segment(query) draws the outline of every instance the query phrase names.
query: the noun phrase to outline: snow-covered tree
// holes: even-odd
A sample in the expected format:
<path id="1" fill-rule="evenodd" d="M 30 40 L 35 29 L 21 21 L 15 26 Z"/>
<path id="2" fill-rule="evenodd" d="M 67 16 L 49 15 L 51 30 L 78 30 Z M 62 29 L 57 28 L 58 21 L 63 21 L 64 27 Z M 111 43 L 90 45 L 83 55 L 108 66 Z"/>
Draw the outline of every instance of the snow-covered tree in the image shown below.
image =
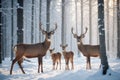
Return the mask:
<path id="1" fill-rule="evenodd" d="M 99 39 L 100 43 L 100 54 L 101 52 L 100 56 L 101 60 L 102 74 L 105 75 L 106 74 L 109 67 L 106 54 L 106 50 L 105 37 L 105 33 L 104 20 L 104 0 L 98 0 L 98 25 L 99 31 L 99 35 L 100 41 Z"/>

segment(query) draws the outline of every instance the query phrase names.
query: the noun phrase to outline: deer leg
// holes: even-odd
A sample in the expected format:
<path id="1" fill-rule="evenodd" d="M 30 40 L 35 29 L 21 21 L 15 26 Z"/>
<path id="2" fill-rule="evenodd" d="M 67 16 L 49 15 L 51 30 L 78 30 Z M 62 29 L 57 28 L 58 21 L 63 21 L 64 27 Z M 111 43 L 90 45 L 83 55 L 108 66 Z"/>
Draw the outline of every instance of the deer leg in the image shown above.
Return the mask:
<path id="1" fill-rule="evenodd" d="M 58 66 L 58 61 L 57 60 L 56 71 Z"/>
<path id="2" fill-rule="evenodd" d="M 61 69 L 61 60 L 59 60 L 60 66 L 60 71 Z"/>
<path id="3" fill-rule="evenodd" d="M 66 58 L 65 60 L 65 71 L 66 69 Z"/>
<path id="4" fill-rule="evenodd" d="M 39 74 L 40 66 L 40 57 L 38 57 L 38 72 Z"/>
<path id="5" fill-rule="evenodd" d="M 87 57 L 87 62 L 86 69 L 91 69 L 90 58 L 91 57 Z"/>
<path id="6" fill-rule="evenodd" d="M 68 61 L 68 65 L 67 63 L 68 69 L 69 70 L 70 70 L 69 67 L 69 59 Z"/>
<path id="7" fill-rule="evenodd" d="M 67 58 L 66 67 L 67 65 L 67 70 L 69 70 L 69 60 Z"/>
<path id="8" fill-rule="evenodd" d="M 40 59 L 41 71 L 43 74 L 43 64 L 42 57 L 40 57 Z"/>
<path id="9" fill-rule="evenodd" d="M 72 67 L 71 69 L 73 70 L 74 68 L 73 62 L 73 58 L 70 59 Z"/>
<path id="10" fill-rule="evenodd" d="M 21 64 L 23 61 L 22 57 L 18 62 L 18 64 L 20 68 L 23 73 L 24 75 L 25 73 Z"/>
<path id="11" fill-rule="evenodd" d="M 12 74 L 13 66 L 21 57 L 16 57 L 12 62 L 10 72 L 10 76 Z"/>
<path id="12" fill-rule="evenodd" d="M 16 59 L 15 58 L 12 62 L 10 72 L 10 76 L 12 73 L 12 71 L 14 63 L 18 60 Z"/>
<path id="13" fill-rule="evenodd" d="M 91 69 L 91 61 L 89 56 L 89 69 Z"/>
<path id="14" fill-rule="evenodd" d="M 88 69 L 88 57 L 86 58 L 87 62 L 86 61 L 87 65 L 86 63 L 86 69 Z"/>
<path id="15" fill-rule="evenodd" d="M 53 70 L 55 70 L 55 62 L 53 60 Z"/>

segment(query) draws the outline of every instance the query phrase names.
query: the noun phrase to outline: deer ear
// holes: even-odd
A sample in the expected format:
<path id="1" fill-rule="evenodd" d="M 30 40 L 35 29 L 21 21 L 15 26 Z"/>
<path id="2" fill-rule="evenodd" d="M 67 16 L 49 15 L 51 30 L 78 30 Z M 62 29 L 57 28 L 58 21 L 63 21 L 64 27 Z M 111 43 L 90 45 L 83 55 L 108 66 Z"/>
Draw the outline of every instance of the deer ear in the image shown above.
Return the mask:
<path id="1" fill-rule="evenodd" d="M 62 47 L 62 44 L 60 44 L 60 47 Z"/>
<path id="2" fill-rule="evenodd" d="M 46 31 L 42 31 L 43 35 L 44 34 L 48 33 Z"/>
<path id="3" fill-rule="evenodd" d="M 67 44 L 64 46 L 67 47 L 69 45 Z"/>
<path id="4" fill-rule="evenodd" d="M 74 34 L 74 38 L 77 38 L 77 34 Z"/>
<path id="5" fill-rule="evenodd" d="M 52 49 L 55 50 L 55 48 Z"/>
<path id="6" fill-rule="evenodd" d="M 54 31 L 49 32 L 52 34 L 54 34 Z"/>

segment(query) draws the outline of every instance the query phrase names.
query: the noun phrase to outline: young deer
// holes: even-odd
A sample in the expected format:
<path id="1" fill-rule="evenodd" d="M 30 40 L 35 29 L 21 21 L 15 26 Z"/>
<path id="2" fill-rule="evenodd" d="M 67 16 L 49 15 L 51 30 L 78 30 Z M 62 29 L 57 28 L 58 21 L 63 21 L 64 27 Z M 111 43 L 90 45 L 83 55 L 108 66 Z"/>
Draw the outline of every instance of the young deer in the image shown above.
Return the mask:
<path id="1" fill-rule="evenodd" d="M 45 41 L 41 43 L 31 44 L 18 44 L 14 46 L 15 54 L 15 59 L 13 60 L 11 65 L 10 74 L 12 74 L 13 65 L 17 62 L 18 62 L 18 64 L 23 73 L 25 74 L 24 70 L 23 69 L 21 64 L 23 59 L 23 57 L 32 58 L 36 58 L 37 56 L 38 60 L 38 72 L 39 74 L 39 70 L 41 66 L 41 72 L 43 72 L 43 66 L 42 57 L 46 55 L 46 53 L 49 48 L 51 43 L 50 38 L 51 40 L 51 34 L 52 36 L 57 28 L 57 24 L 55 24 L 56 28 L 52 31 L 48 32 L 44 30 L 41 28 L 41 23 L 40 25 L 40 29 L 45 36 Z"/>
<path id="2" fill-rule="evenodd" d="M 53 64 L 53 70 L 57 69 L 55 70 L 57 70 L 58 64 L 59 62 L 60 68 L 61 71 L 61 53 L 60 52 L 54 53 L 53 50 L 54 52 L 54 47 L 53 49 L 49 49 L 50 53 L 51 53 L 51 57 Z M 56 69 L 55 67 L 56 64 Z"/>
<path id="3" fill-rule="evenodd" d="M 62 51 L 65 61 L 66 67 L 65 65 L 65 70 L 69 70 L 69 61 L 70 61 L 72 66 L 71 69 L 74 69 L 74 64 L 73 60 L 74 54 L 72 51 L 66 51 L 66 47 L 69 45 L 65 44 L 67 45 L 60 45 L 61 48 L 62 46 Z"/>
<path id="4" fill-rule="evenodd" d="M 76 37 L 77 41 L 78 48 L 86 58 L 87 60 L 86 70 L 87 69 L 91 69 L 90 57 L 96 57 L 100 56 L 100 46 L 98 45 L 84 45 L 82 41 L 82 40 L 85 36 L 85 34 L 86 34 L 88 29 L 86 27 L 86 29 L 85 33 L 84 33 L 79 36 L 77 34 L 73 33 L 73 29 L 72 27 L 71 31 L 75 39 Z"/>

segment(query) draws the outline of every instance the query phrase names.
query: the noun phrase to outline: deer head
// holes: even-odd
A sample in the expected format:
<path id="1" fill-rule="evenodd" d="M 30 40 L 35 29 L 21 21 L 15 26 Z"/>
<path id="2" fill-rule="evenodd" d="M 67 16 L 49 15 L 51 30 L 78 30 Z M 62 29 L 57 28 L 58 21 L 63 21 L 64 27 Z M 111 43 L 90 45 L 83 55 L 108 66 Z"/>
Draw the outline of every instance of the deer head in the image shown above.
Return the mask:
<path id="1" fill-rule="evenodd" d="M 61 44 L 60 47 L 62 47 L 62 50 L 65 51 L 66 51 L 66 46 L 67 48 L 68 44 L 64 45 Z"/>
<path id="2" fill-rule="evenodd" d="M 53 49 L 49 49 L 50 53 L 54 53 L 52 52 L 56 49 L 54 47 Z"/>
<path id="3" fill-rule="evenodd" d="M 45 35 L 47 40 L 50 40 L 51 38 L 51 34 L 52 36 L 57 28 L 57 23 L 55 23 L 55 29 L 49 32 L 48 32 L 41 28 L 41 24 L 42 25 L 40 22 L 40 29 L 44 35 Z"/>
<path id="4" fill-rule="evenodd" d="M 71 31 L 75 39 L 76 38 L 77 39 L 77 43 L 80 44 L 82 43 L 82 39 L 84 38 L 86 33 L 87 33 L 88 28 L 86 26 L 86 30 L 85 33 L 84 33 L 79 36 L 75 33 L 73 33 L 73 28 L 71 28 Z"/>

